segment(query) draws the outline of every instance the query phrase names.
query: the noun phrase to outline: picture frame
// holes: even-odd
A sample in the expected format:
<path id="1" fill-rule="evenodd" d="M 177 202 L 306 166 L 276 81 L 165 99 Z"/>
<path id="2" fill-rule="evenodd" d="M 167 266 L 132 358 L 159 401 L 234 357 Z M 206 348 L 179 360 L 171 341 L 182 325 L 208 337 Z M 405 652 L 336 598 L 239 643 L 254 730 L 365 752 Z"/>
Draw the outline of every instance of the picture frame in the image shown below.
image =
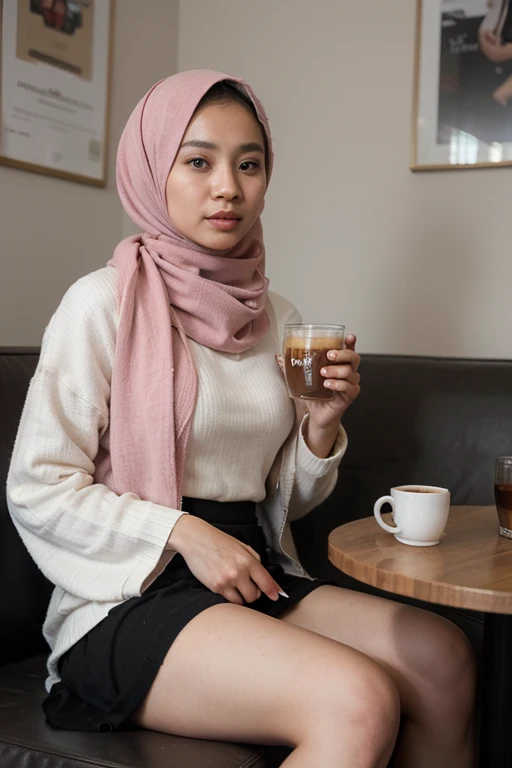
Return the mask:
<path id="1" fill-rule="evenodd" d="M 414 171 L 504 167 L 512 165 L 512 0 L 417 0 L 413 107 L 410 168 Z"/>
<path id="2" fill-rule="evenodd" d="M 0 164 L 103 188 L 106 182 L 111 67 L 115 0 L 3 0 L 0 4 Z"/>

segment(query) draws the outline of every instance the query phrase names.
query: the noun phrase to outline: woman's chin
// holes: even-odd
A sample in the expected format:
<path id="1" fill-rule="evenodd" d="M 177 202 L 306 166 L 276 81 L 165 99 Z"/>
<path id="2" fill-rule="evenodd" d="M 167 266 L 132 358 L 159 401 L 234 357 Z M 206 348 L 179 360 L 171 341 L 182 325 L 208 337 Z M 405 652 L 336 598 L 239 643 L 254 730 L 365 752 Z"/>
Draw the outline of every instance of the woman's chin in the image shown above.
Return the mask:
<path id="1" fill-rule="evenodd" d="M 221 251 L 233 248 L 241 241 L 244 235 L 238 232 L 220 232 L 212 234 L 208 234 L 208 236 L 203 236 L 195 241 L 200 245 L 208 249 Z"/>

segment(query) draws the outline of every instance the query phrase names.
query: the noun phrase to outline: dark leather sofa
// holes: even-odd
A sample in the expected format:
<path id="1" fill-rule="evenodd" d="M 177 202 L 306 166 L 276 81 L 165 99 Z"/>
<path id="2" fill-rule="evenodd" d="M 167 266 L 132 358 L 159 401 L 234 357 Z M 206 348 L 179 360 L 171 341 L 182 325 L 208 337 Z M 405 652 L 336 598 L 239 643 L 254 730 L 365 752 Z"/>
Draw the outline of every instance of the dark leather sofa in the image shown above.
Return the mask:
<path id="1" fill-rule="evenodd" d="M 450 487 L 454 504 L 489 504 L 493 502 L 492 473 L 495 454 L 512 454 L 512 362 L 367 355 L 361 365 L 363 393 L 344 419 L 350 441 L 335 492 L 321 507 L 294 525 L 294 536 L 305 567 L 313 574 L 336 579 L 340 585 L 367 589 L 340 573 L 327 561 L 327 533 L 343 522 L 372 514 L 373 501 L 397 483 L 425 483 Z M 28 555 L 11 522 L 2 491 L 0 507 L 0 768 L 193 768 L 206 765 L 212 768 L 273 768 L 283 762 L 289 749 L 187 739 L 135 729 L 112 733 L 89 733 L 54 730 L 45 724 L 40 702 L 44 697 L 45 657 L 48 650 L 40 632 L 52 588 Z M 28 384 L 37 363 L 38 349 L 0 349 L 0 472 L 3 488 L 16 431 Z M 465 629 L 478 652 L 482 631 L 478 614 L 446 612 Z"/>

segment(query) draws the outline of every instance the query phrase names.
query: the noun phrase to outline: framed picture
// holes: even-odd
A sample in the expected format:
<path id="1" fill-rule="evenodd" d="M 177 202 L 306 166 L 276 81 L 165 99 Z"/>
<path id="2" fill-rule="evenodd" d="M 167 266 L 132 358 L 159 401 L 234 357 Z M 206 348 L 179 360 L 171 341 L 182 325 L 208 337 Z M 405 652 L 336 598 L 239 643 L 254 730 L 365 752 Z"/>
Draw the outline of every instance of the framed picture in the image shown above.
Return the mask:
<path id="1" fill-rule="evenodd" d="M 0 102 L 0 163 L 6 165 L 97 186 L 105 186 L 110 65 L 112 40 L 114 0 L 3 0 L 1 7 Z"/>
<path id="2" fill-rule="evenodd" d="M 512 165 L 512 0 L 417 0 L 416 62 L 412 130 L 411 170 L 461 169 Z"/>

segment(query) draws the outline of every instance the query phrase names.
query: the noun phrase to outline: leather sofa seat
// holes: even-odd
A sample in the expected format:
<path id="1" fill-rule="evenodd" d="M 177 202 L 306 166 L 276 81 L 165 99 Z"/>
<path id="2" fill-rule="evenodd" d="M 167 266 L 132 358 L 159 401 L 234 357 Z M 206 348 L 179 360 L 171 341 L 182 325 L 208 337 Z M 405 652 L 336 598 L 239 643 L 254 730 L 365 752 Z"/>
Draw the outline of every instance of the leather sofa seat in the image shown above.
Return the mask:
<path id="1" fill-rule="evenodd" d="M 53 729 L 45 724 L 41 704 L 44 697 L 45 659 L 44 654 L 2 668 L 0 674 L 0 764 L 2 768 L 90 768 L 95 765 L 104 768 L 202 768 L 273 768 L 280 765 L 290 750 L 285 748 L 257 746 L 175 737 L 166 734 L 133 728 L 113 733 L 91 733 Z"/>

